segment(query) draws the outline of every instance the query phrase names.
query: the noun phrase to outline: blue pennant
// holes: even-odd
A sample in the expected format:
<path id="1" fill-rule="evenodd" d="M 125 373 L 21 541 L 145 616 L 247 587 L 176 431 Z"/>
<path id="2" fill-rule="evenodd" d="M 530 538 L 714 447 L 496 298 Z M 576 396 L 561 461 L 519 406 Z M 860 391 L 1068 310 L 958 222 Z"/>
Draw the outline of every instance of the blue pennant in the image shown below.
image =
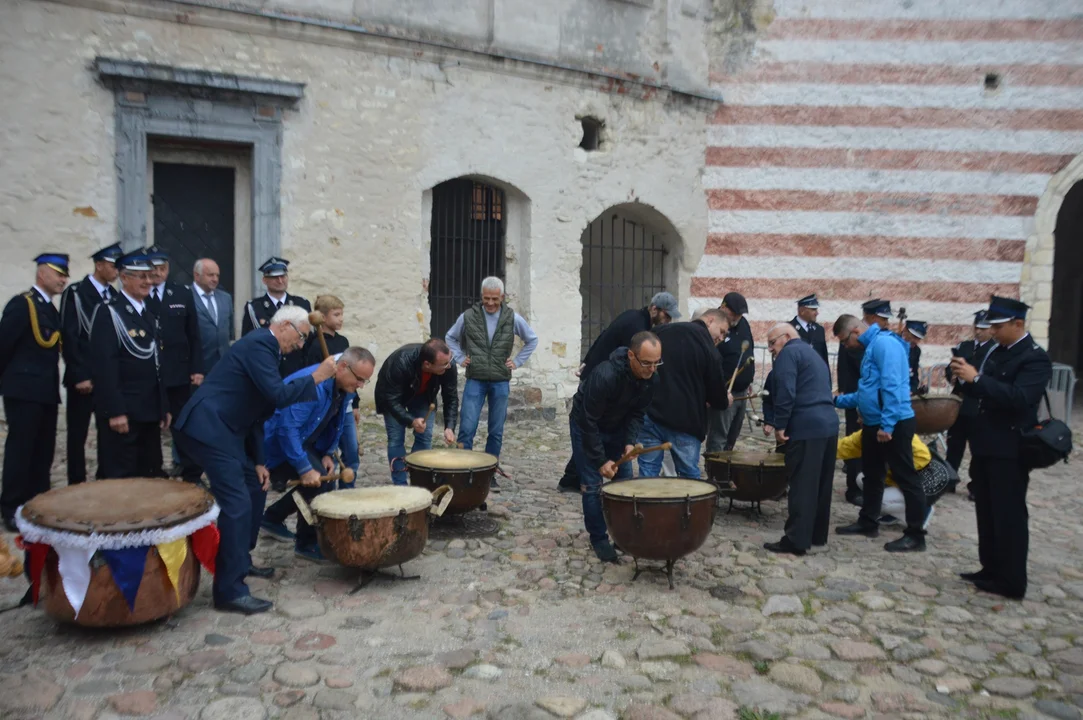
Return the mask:
<path id="1" fill-rule="evenodd" d="M 115 582 L 121 591 L 129 607 L 130 611 L 134 611 L 134 606 L 143 575 L 149 547 L 136 547 L 116 550 L 104 550 L 100 551 L 109 567 Z"/>

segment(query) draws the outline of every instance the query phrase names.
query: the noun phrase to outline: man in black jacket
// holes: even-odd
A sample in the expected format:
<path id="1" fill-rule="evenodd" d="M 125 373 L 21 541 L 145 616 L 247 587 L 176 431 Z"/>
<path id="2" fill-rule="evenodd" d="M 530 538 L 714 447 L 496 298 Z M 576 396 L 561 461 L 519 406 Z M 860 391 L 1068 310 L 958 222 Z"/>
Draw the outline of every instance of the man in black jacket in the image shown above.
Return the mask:
<path id="1" fill-rule="evenodd" d="M 34 287 L 13 297 L 6 306 L 0 319 L 0 386 L 8 429 L 4 448 L 3 475 L 0 487 L 0 509 L 5 527 L 12 532 L 17 532 L 13 517 L 19 506 L 50 489 L 50 472 L 55 450 L 60 378 L 58 366 L 61 348 L 61 318 L 51 299 L 62 292 L 68 280 L 68 255 L 46 252 L 36 258 L 37 270 Z"/>
<path id="2" fill-rule="evenodd" d="M 824 361 L 829 366 L 825 329 L 817 323 L 819 306 L 816 294 L 812 294 L 797 300 L 797 315 L 789 322 L 797 331 L 800 339 L 811 345 L 815 351 Z"/>
<path id="3" fill-rule="evenodd" d="M 569 422 L 573 456 L 584 486 L 582 499 L 585 524 L 593 550 L 603 562 L 615 562 L 618 556 L 608 538 L 601 503 L 601 487 L 604 479 L 624 479 L 633 476 L 630 462 L 617 466 L 614 462 L 632 449 L 640 432 L 645 411 L 652 399 L 656 382 L 655 371 L 662 362 L 662 346 L 657 336 L 645 330 L 633 336 L 629 346 L 615 349 L 607 361 L 595 367 L 580 386 L 574 397 Z"/>
<path id="4" fill-rule="evenodd" d="M 948 432 L 947 441 L 946 460 L 957 473 L 961 464 L 967 445 L 974 419 L 978 413 L 978 399 L 962 392 L 962 383 L 955 380 L 952 393 L 963 397 L 958 418 Z M 973 339 L 961 342 L 953 350 L 953 356 L 961 358 L 974 367 L 980 368 L 985 356 L 996 344 L 992 339 L 992 329 L 987 317 L 987 311 L 983 309 L 975 313 Z M 946 380 L 950 382 L 954 380 L 950 364 L 945 371 Z M 955 491 L 954 484 L 950 491 Z"/>
<path id="5" fill-rule="evenodd" d="M 384 416 L 388 442 L 388 460 L 391 467 L 392 481 L 395 485 L 407 485 L 407 474 L 403 460 L 406 456 L 405 443 L 406 428 L 410 426 L 415 434 L 411 452 L 432 448 L 432 429 L 435 422 L 435 412 L 429 413 L 429 404 L 435 404 L 438 392 L 443 401 L 444 439 L 450 445 L 454 445 L 458 404 L 457 391 L 457 369 L 451 359 L 450 349 L 443 340 L 433 338 L 423 344 L 407 344 L 390 354 L 379 371 L 375 391 L 376 412 Z"/>
<path id="6" fill-rule="evenodd" d="M 860 344 L 851 348 L 840 342 L 836 361 L 837 386 L 839 394 L 857 392 L 860 378 L 860 370 L 864 354 L 864 346 Z M 845 500 L 849 503 L 859 507 L 864 503 L 861 489 L 857 482 L 857 477 L 862 471 L 861 458 L 844 461 L 846 480 Z M 844 413 L 845 423 L 845 432 L 847 436 L 861 429 L 857 409 L 846 409 Z"/>
<path id="7" fill-rule="evenodd" d="M 902 337 L 909 345 L 910 392 L 922 395 L 927 393 L 927 387 L 920 386 L 920 371 L 921 345 L 928 331 L 928 325 L 925 321 L 911 320 L 906 320 Z"/>
<path id="8" fill-rule="evenodd" d="M 111 284 L 117 280 L 116 260 L 123 254 L 120 244 L 116 243 L 94 253 L 91 257 L 94 261 L 94 271 L 83 279 L 69 285 L 61 296 L 60 309 L 65 369 L 63 383 L 66 389 L 67 453 L 67 476 L 69 485 L 84 482 L 86 478 L 85 449 L 94 402 L 89 350 L 90 324 L 95 308 L 103 302 L 116 297 L 118 292 Z M 101 463 L 99 443 L 97 456 L 99 467 Z"/>
<path id="9" fill-rule="evenodd" d="M 987 315 L 997 344 L 985 357 L 981 367 L 977 367 L 956 356 L 951 363 L 953 375 L 962 383 L 962 392 L 979 400 L 978 414 L 974 419 L 971 438 L 973 491 L 975 499 L 981 570 L 960 575 L 981 590 L 1014 599 L 1023 599 L 1027 590 L 1028 517 L 1026 497 L 1030 469 L 1021 458 L 1021 430 L 1037 424 L 1037 409 L 1052 375 L 1052 364 L 1046 352 L 1035 343 L 1025 328 L 1027 305 L 1017 300 L 993 296 Z"/>
<path id="10" fill-rule="evenodd" d="M 615 349 L 628 346 L 632 337 L 641 332 L 649 331 L 658 326 L 667 324 L 681 317 L 678 304 L 674 296 L 667 292 L 659 292 L 653 296 L 649 305 L 643 308 L 624 311 L 611 322 L 592 344 L 576 374 L 582 379 L 586 378 L 595 366 L 608 360 Z M 569 459 L 562 477 L 558 484 L 560 490 L 566 492 L 580 492 L 580 482 L 574 459 Z"/>
<path id="11" fill-rule="evenodd" d="M 700 477 L 699 456 L 707 425 L 708 407 L 725 409 L 731 400 L 728 395 L 716 346 L 725 336 L 729 326 L 726 315 L 720 309 L 710 309 L 696 320 L 659 327 L 656 333 L 666 350 L 664 367 L 658 371 L 659 382 L 644 420 L 638 441 L 646 447 L 656 446 L 666 442 L 671 442 L 671 455 L 677 476 L 696 479 Z M 639 456 L 639 475 L 645 477 L 657 477 L 661 469 L 663 451 Z"/>
<path id="12" fill-rule="evenodd" d="M 749 310 L 745 299 L 740 293 L 732 292 L 725 295 L 720 309 L 727 317 L 729 324 L 728 334 L 717 348 L 721 358 L 723 380 L 728 385 L 733 378 L 731 396 L 740 398 L 746 395 L 755 375 L 754 352 L 755 348 L 750 326 L 745 316 Z M 740 434 L 743 423 L 746 400 L 740 399 L 721 409 L 715 408 L 709 413 L 709 427 L 707 437 L 707 452 L 732 450 Z"/>

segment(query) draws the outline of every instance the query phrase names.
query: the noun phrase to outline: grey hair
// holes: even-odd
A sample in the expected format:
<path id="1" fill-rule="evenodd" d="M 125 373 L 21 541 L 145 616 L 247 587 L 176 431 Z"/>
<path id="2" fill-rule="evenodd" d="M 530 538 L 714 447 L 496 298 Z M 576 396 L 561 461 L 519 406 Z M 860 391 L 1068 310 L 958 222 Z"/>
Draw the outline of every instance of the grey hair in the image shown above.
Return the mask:
<path id="1" fill-rule="evenodd" d="M 196 260 L 193 267 L 193 275 L 202 275 L 204 259 L 201 258 Z"/>
<path id="2" fill-rule="evenodd" d="M 301 307 L 293 305 L 286 305 L 275 312 L 269 324 L 274 325 L 282 323 L 289 323 L 298 327 L 302 325 L 307 325 L 311 328 L 308 311 Z"/>
<path id="3" fill-rule="evenodd" d="M 344 362 L 351 366 L 355 365 L 362 362 L 366 362 L 375 366 L 375 359 L 372 353 L 368 349 L 358 346 L 350 346 L 340 356 L 339 361 Z"/>
<path id="4" fill-rule="evenodd" d="M 840 338 L 849 334 L 853 328 L 858 326 L 863 322 L 854 315 L 845 314 L 838 317 L 833 327 L 833 333 L 836 338 Z"/>
<path id="5" fill-rule="evenodd" d="M 499 277 L 491 276 L 483 279 L 481 286 L 482 293 L 486 290 L 497 290 L 503 295 L 505 291 L 505 287 L 503 282 Z"/>
<path id="6" fill-rule="evenodd" d="M 778 323 L 771 327 L 768 333 L 769 336 L 776 332 L 781 331 L 780 334 L 792 338 L 798 338 L 799 336 L 798 331 L 789 323 Z"/>

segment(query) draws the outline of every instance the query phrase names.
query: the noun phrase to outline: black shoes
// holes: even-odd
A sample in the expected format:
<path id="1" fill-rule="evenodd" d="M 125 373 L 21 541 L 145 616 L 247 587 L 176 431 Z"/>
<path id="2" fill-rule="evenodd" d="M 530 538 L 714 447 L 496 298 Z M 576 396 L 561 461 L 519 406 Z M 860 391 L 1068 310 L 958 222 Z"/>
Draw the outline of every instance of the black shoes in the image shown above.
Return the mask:
<path id="1" fill-rule="evenodd" d="M 618 563 L 618 555 L 616 550 L 608 539 L 595 543 L 592 542 L 592 547 L 598 559 L 603 562 L 614 563 Z"/>
<path id="2" fill-rule="evenodd" d="M 1021 593 L 1009 589 L 1001 583 L 991 578 L 977 577 L 972 581 L 976 588 L 985 592 L 998 595 L 1015 600 L 1022 600 L 1025 596 L 1025 591 Z"/>
<path id="3" fill-rule="evenodd" d="M 577 494 L 581 493 L 581 488 L 577 481 L 573 482 L 566 482 L 563 478 L 558 484 L 558 491 L 564 493 L 573 493 Z"/>
<path id="4" fill-rule="evenodd" d="M 973 583 L 978 580 L 982 580 L 989 579 L 991 576 L 984 569 L 976 572 L 964 573 L 959 573 L 959 577 L 964 581 Z"/>
<path id="5" fill-rule="evenodd" d="M 911 535 L 904 535 L 898 539 L 885 544 L 884 549 L 889 552 L 923 552 L 927 549 L 924 539 L 915 537 Z"/>
<path id="6" fill-rule="evenodd" d="M 260 578 L 271 578 L 275 572 L 275 568 L 271 567 L 261 567 L 251 566 L 247 574 L 248 576 Z"/>
<path id="7" fill-rule="evenodd" d="M 240 613 L 248 615 L 256 614 L 268 611 L 273 608 L 273 603 L 267 600 L 260 599 L 250 595 L 246 595 L 227 602 L 214 605 L 218 611 Z"/>
<path id="8" fill-rule="evenodd" d="M 796 548 L 787 537 L 783 536 L 778 542 L 770 543 L 765 543 L 762 547 L 771 552 L 781 554 L 791 554 L 799 557 L 806 555 L 807 551 Z"/>
<path id="9" fill-rule="evenodd" d="M 859 522 L 856 522 L 849 525 L 835 527 L 835 533 L 841 535 L 860 535 L 871 538 L 876 538 L 879 534 L 879 530 L 878 526 L 871 526 L 865 525 Z"/>
<path id="10" fill-rule="evenodd" d="M 851 491 L 847 491 L 845 497 L 847 502 L 858 507 L 861 507 L 863 503 L 863 495 L 859 492 Z"/>

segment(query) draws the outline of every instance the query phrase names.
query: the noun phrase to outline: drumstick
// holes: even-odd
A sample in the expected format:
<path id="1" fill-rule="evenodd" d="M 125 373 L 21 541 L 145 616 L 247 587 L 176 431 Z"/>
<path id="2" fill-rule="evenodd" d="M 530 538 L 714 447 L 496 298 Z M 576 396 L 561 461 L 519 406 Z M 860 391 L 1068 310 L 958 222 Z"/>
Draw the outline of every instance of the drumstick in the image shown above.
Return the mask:
<path id="1" fill-rule="evenodd" d="M 748 365 L 753 361 L 753 357 L 749 356 L 744 362 L 736 368 L 730 380 L 728 388 L 728 392 L 732 392 L 733 385 L 735 384 L 736 377 L 740 374 L 744 367 Z"/>
<path id="2" fill-rule="evenodd" d="M 323 313 L 317 310 L 309 313 L 309 323 L 315 330 L 322 354 L 323 359 L 329 358 L 329 353 L 325 338 L 321 328 L 325 321 Z"/>
<path id="3" fill-rule="evenodd" d="M 671 450 L 671 443 L 665 442 L 660 445 L 648 448 L 644 448 L 640 445 L 635 446 L 632 451 L 622 456 L 616 463 L 617 467 L 641 455 L 659 451 Z"/>
<path id="4" fill-rule="evenodd" d="M 345 468 L 339 473 L 335 473 L 326 475 L 320 477 L 320 483 L 322 484 L 339 480 L 346 483 L 353 482 L 355 478 L 355 472 L 350 468 Z M 300 479 L 288 481 L 286 485 L 287 489 L 302 485 Z"/>

